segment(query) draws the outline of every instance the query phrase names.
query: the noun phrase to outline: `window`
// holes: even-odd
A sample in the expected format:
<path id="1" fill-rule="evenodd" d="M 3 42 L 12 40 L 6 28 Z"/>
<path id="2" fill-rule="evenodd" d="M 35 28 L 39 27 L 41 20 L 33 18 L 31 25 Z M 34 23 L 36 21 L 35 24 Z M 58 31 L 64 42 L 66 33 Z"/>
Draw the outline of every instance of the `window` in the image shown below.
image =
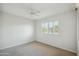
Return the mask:
<path id="1" fill-rule="evenodd" d="M 57 21 L 53 21 L 51 22 L 43 22 L 41 28 L 42 26 L 42 31 L 43 33 L 52 34 L 58 34 L 59 32 L 59 22 Z"/>
<path id="2" fill-rule="evenodd" d="M 44 33 L 48 33 L 48 23 L 42 23 L 42 32 Z"/>

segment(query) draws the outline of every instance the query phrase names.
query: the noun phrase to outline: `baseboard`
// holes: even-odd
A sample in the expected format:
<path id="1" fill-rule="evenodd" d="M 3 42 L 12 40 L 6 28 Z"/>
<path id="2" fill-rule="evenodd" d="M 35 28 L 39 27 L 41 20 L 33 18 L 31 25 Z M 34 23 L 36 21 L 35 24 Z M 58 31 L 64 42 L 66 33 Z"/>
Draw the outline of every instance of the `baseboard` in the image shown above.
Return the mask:
<path id="1" fill-rule="evenodd" d="M 13 45 L 1 48 L 0 49 L 1 50 L 2 50 L 13 47 L 21 45 L 27 43 L 29 43 L 35 40 L 32 40 L 27 42 L 26 41 L 18 44 L 17 45 Z"/>
<path id="2" fill-rule="evenodd" d="M 52 45 L 46 42 L 41 41 L 37 40 L 35 41 L 38 42 L 51 46 L 64 50 L 69 52 L 77 54 L 77 52 L 72 50 L 61 47 L 60 47 L 56 45 Z"/>
<path id="3" fill-rule="evenodd" d="M 29 43 L 34 41 L 38 42 L 51 46 L 61 49 L 62 49 L 69 52 L 76 53 L 78 52 L 74 51 L 61 47 L 60 47 L 56 45 L 52 45 L 46 42 L 41 41 L 37 40 L 32 40 L 28 42 L 24 42 L 16 45 L 6 47 L 0 48 L 0 50 L 6 49 L 9 48 L 16 46 L 23 45 L 21 44 Z"/>

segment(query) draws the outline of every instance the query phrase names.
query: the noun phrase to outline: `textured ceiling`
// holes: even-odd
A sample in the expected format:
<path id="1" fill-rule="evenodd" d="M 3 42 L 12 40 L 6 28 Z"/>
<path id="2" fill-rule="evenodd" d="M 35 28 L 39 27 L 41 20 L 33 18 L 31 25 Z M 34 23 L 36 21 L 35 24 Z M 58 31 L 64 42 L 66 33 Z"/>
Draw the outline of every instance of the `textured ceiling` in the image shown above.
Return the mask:
<path id="1" fill-rule="evenodd" d="M 44 18 L 50 16 L 54 15 L 68 11 L 73 9 L 73 5 L 75 4 L 69 3 L 6 3 L 4 4 L 0 4 L 0 10 L 5 12 L 19 16 L 30 19 L 36 20 Z M 29 12 L 29 10 L 32 8 L 37 11 L 41 11 L 37 14 L 39 15 L 31 15 Z"/>

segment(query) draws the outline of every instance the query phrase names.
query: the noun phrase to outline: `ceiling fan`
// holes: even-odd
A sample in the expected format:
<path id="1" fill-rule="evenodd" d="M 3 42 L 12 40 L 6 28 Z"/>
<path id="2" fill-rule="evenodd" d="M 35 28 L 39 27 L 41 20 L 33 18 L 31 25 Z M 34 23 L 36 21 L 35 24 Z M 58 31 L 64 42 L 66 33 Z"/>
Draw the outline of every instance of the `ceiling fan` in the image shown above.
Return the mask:
<path id="1" fill-rule="evenodd" d="M 32 16 L 39 16 L 40 15 L 40 11 L 36 9 L 32 8 L 30 8 L 26 11 Z"/>

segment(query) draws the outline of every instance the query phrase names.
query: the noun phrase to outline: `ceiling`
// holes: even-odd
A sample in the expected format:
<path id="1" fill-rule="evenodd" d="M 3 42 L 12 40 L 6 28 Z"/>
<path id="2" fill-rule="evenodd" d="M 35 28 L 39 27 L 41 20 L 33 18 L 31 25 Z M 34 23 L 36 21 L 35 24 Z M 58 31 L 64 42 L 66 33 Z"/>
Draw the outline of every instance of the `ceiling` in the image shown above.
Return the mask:
<path id="1" fill-rule="evenodd" d="M 30 19 L 36 20 L 44 18 L 50 16 L 54 15 L 65 12 L 70 10 L 74 10 L 73 9 L 74 4 L 70 3 L 6 3 L 4 4 L 0 4 L 0 11 L 6 12 L 11 14 L 19 16 Z"/>

